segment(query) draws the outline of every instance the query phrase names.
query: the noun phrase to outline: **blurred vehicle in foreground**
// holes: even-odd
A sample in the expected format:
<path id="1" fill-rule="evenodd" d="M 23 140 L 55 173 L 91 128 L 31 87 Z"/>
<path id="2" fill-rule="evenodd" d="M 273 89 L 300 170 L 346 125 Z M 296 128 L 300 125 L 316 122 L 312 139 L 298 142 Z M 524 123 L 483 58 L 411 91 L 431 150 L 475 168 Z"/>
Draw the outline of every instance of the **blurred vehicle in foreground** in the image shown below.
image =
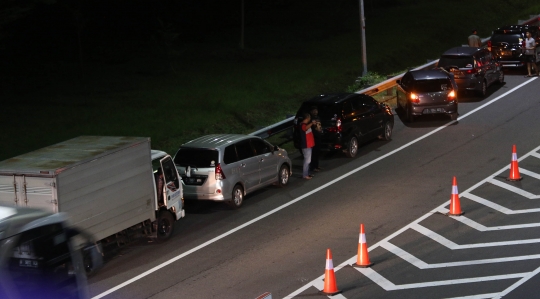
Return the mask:
<path id="1" fill-rule="evenodd" d="M 19 208 L 0 206 L 0 298 L 21 299 L 39 298 L 44 299 L 84 299 L 89 298 L 86 275 L 83 260 L 83 253 L 91 257 L 95 266 L 99 267 L 103 261 L 99 249 L 87 234 L 70 227 L 64 214 L 52 214 L 39 209 Z"/>
<path id="2" fill-rule="evenodd" d="M 287 185 L 292 171 L 292 163 L 288 156 L 287 151 L 271 144 L 259 137 L 236 134 L 215 134 L 201 137 L 190 141 L 180 146 L 174 157 L 174 162 L 184 182 L 184 195 L 186 199 L 221 201 L 228 203 L 232 208 L 239 208 L 242 204 L 245 196 L 249 193 L 272 184 L 283 186 Z"/>
<path id="3" fill-rule="evenodd" d="M 296 115 L 294 122 L 294 126 L 293 141 L 296 148 L 300 148 L 300 131 L 299 124 L 302 122 L 304 113 L 308 113 L 316 106 L 321 124 L 322 132 L 320 149 L 325 151 L 336 150 L 341 150 L 349 157 L 355 157 L 361 144 L 377 138 L 385 140 L 390 140 L 392 135 L 394 120 L 394 116 L 390 107 L 383 103 L 379 103 L 372 97 L 364 94 L 348 93 L 333 94 L 321 95 L 303 102 Z"/>
<path id="4" fill-rule="evenodd" d="M 132 137 L 81 136 L 0 162 L 0 204 L 15 207 L 30 207 L 39 208 L 52 213 L 64 212 L 70 223 L 94 236 L 103 247 L 127 243 L 132 239 L 139 236 L 146 236 L 160 241 L 165 240 L 173 233 L 174 222 L 184 216 L 181 180 L 169 155 L 150 152 L 150 138 Z M 88 272 L 93 272 L 93 265 L 88 262 L 85 266 Z M 152 153 L 155 159 L 154 165 L 157 169 L 153 176 Z"/>
<path id="5" fill-rule="evenodd" d="M 483 97 L 486 95 L 488 87 L 496 83 L 500 84 L 504 83 L 504 74 L 502 68 L 497 61 L 493 59 L 491 52 L 487 48 L 464 47 L 454 47 L 444 52 L 440 58 L 437 65 L 454 74 L 454 79 L 458 87 L 458 94 L 461 96 L 463 92 L 472 91 Z"/>
<path id="6" fill-rule="evenodd" d="M 423 70 L 409 71 L 403 76 L 401 80 L 397 80 L 397 108 L 404 110 L 406 120 L 413 123 L 415 116 L 430 114 L 442 114 L 449 115 L 452 120 L 458 119 L 458 109 L 457 86 L 451 73 L 437 69 L 431 70 Z"/>

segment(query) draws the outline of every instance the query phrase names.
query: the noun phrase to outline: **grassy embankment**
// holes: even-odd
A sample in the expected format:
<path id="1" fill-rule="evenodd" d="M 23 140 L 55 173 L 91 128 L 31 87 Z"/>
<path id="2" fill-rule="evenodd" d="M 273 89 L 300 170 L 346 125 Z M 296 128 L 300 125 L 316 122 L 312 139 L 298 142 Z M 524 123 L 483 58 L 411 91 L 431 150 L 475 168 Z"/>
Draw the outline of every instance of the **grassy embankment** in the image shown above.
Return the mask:
<path id="1" fill-rule="evenodd" d="M 144 55 L 135 55 L 128 42 L 116 48 L 117 55 L 131 55 L 129 62 L 116 64 L 86 63 L 83 80 L 74 65 L 44 64 L 29 72 L 26 77 L 29 86 L 22 87 L 20 81 L 16 92 L 6 92 L 0 114 L 3 131 L 1 136 L 0 160 L 81 135 L 150 136 L 154 147 L 172 153 L 185 141 L 209 133 L 247 133 L 280 120 L 295 112 L 300 102 L 317 94 L 349 90 L 362 70 L 358 14 L 357 10 L 331 12 L 325 20 L 323 12 L 307 11 L 302 23 L 294 21 L 294 16 L 284 13 L 273 23 L 260 12 L 253 12 L 253 18 L 260 18 L 261 22 L 252 21 L 246 31 L 246 50 L 238 50 L 239 30 L 207 36 L 196 43 L 178 43 L 170 61 L 176 73 L 166 71 L 160 58 L 146 59 Z M 425 63 L 427 59 L 435 59 L 444 49 L 464 43 L 472 28 L 477 28 L 481 37 L 488 37 L 493 29 L 504 24 L 516 22 L 540 11 L 540 5 L 527 0 L 503 1 L 465 1 L 447 0 L 439 1 L 423 0 L 410 5 L 408 1 L 382 1 L 370 4 L 366 2 L 366 22 L 368 71 L 386 75 Z"/>

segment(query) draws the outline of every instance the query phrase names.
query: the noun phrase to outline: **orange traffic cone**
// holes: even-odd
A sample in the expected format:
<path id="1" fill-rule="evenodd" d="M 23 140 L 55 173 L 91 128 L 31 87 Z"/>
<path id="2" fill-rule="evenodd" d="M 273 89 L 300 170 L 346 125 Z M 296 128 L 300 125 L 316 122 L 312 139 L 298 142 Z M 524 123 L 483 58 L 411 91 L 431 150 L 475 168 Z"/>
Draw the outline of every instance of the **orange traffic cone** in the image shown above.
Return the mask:
<path id="1" fill-rule="evenodd" d="M 510 174 L 508 178 L 506 179 L 509 181 L 517 181 L 522 180 L 522 177 L 520 176 L 517 158 L 516 149 L 516 145 L 513 145 L 512 152 L 512 158 L 510 168 Z"/>
<path id="2" fill-rule="evenodd" d="M 368 251 L 366 239 L 365 235 L 364 226 L 363 224 L 360 224 L 360 231 L 358 248 L 357 261 L 355 265 L 356 267 L 360 267 L 364 268 L 369 267 L 373 265 L 373 263 L 370 263 L 368 255 Z"/>
<path id="3" fill-rule="evenodd" d="M 450 202 L 450 207 L 448 215 L 457 216 L 463 215 L 465 213 L 461 211 L 460 202 L 458 192 L 457 181 L 455 175 L 453 178 L 452 188 L 452 192 Z"/>
<path id="4" fill-rule="evenodd" d="M 324 288 L 320 293 L 327 295 L 334 295 L 342 292 L 337 289 L 334 270 L 333 266 L 331 250 L 327 248 L 326 261 L 325 273 L 324 284 Z"/>

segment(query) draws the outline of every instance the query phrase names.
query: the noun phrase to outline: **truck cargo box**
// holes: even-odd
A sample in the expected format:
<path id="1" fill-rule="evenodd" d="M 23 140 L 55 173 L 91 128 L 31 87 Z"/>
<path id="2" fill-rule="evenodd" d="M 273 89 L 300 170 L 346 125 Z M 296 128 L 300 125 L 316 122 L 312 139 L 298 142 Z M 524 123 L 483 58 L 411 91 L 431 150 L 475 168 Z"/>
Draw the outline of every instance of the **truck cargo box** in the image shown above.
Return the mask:
<path id="1" fill-rule="evenodd" d="M 6 160 L 0 162 L 0 204 L 13 206 L 41 208 L 53 212 L 65 212 L 70 223 L 87 231 L 99 240 L 146 220 L 156 220 L 154 202 L 155 194 L 150 153 L 150 139 L 142 137 L 120 137 L 82 136 Z"/>

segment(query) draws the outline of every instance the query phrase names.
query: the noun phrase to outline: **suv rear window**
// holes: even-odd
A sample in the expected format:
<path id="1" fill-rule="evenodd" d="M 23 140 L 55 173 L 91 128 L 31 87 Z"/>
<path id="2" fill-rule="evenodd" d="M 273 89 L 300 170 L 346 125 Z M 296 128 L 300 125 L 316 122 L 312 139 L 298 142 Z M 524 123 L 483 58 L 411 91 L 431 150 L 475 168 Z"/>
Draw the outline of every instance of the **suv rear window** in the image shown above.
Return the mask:
<path id="1" fill-rule="evenodd" d="M 472 68 L 473 66 L 474 61 L 472 56 L 463 56 L 449 55 L 445 55 L 440 58 L 438 65 L 439 67 L 452 66 L 456 66 L 459 68 Z"/>
<path id="2" fill-rule="evenodd" d="M 442 91 L 450 89 L 452 89 L 452 85 L 450 81 L 446 79 L 433 79 L 431 80 L 421 80 L 415 81 L 413 85 L 413 89 L 418 92 L 435 92 Z"/>
<path id="3" fill-rule="evenodd" d="M 497 44 L 501 43 L 516 44 L 520 44 L 522 37 L 521 34 L 496 34 L 492 35 L 491 40 L 492 44 L 496 45 Z"/>
<path id="4" fill-rule="evenodd" d="M 318 103 L 320 104 L 310 103 L 304 103 L 299 112 L 298 118 L 303 119 L 303 113 L 309 113 L 310 111 L 312 106 L 316 106 L 318 111 L 318 115 L 321 120 L 329 120 L 335 117 L 337 113 L 338 117 L 342 114 L 337 112 L 339 107 L 337 106 L 341 106 L 341 105 L 333 103 L 324 104 Z"/>
<path id="5" fill-rule="evenodd" d="M 192 166 L 190 167 L 202 168 L 213 167 L 219 162 L 218 159 L 219 154 L 217 150 L 207 149 L 185 148 L 180 148 L 176 154 L 174 158 L 174 163 L 183 167 Z"/>

